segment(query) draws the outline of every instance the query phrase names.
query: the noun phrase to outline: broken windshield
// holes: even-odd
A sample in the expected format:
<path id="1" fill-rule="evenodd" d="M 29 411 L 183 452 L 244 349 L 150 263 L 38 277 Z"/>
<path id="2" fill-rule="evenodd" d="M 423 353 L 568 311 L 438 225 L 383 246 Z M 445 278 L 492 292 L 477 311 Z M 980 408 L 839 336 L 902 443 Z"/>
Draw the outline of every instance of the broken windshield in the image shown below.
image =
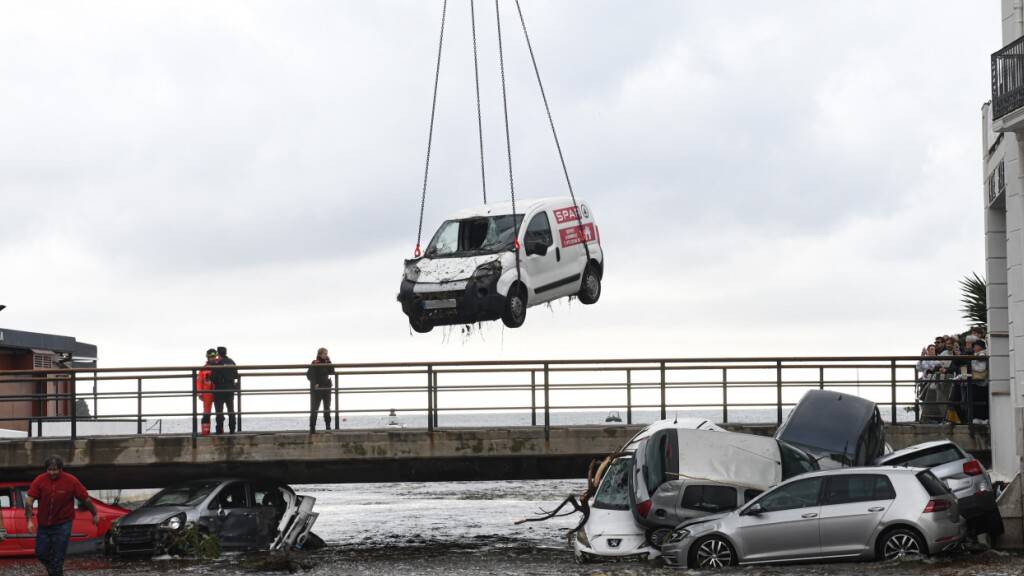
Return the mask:
<path id="1" fill-rule="evenodd" d="M 618 458 L 608 468 L 596 494 L 594 502 L 594 508 L 617 510 L 629 510 L 628 489 L 628 480 L 632 462 L 632 458 Z"/>
<path id="2" fill-rule="evenodd" d="M 153 497 L 145 506 L 149 507 L 172 506 L 193 506 L 203 501 L 219 484 L 218 482 L 193 482 L 165 489 Z"/>
<path id="3" fill-rule="evenodd" d="M 513 216 L 509 214 L 486 217 L 477 217 L 460 220 L 451 220 L 444 222 L 434 236 L 424 253 L 425 257 L 476 255 L 483 253 L 494 253 L 512 249 L 516 234 L 523 219 L 523 214 Z"/>

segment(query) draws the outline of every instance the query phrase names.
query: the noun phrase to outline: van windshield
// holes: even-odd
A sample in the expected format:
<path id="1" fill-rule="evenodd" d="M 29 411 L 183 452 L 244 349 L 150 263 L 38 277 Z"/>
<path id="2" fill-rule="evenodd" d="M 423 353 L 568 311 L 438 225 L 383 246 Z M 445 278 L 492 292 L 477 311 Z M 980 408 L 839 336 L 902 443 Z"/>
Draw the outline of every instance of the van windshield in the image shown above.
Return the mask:
<path id="1" fill-rule="evenodd" d="M 509 214 L 486 217 L 477 217 L 459 220 L 450 220 L 443 223 L 434 236 L 424 253 L 425 257 L 477 255 L 512 250 L 517 231 L 523 220 L 523 214 L 514 215 Z"/>

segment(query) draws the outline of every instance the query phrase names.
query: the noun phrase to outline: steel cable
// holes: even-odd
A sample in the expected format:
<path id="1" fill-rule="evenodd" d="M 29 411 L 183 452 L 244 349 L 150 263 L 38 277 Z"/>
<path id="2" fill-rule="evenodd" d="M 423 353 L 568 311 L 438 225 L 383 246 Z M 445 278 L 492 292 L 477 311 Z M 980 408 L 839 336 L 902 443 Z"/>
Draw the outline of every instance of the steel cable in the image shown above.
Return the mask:
<path id="1" fill-rule="evenodd" d="M 421 249 L 422 227 L 429 170 L 433 130 L 435 118 L 440 66 L 441 62 L 446 15 L 447 0 L 443 1 L 442 14 L 435 73 L 435 77 L 426 153 L 425 165 L 422 189 L 416 247 L 414 253 L 417 258 L 421 256 Z"/>
<path id="2" fill-rule="evenodd" d="M 510 194 L 511 198 L 514 234 L 514 249 L 516 260 L 517 282 L 521 278 L 520 266 L 520 247 L 518 239 L 518 228 L 516 224 L 517 216 L 515 198 L 510 135 L 510 128 L 508 116 L 507 93 L 503 56 L 502 35 L 499 2 L 495 0 L 499 60 L 504 116 L 504 122 L 506 138 L 506 146 L 509 178 Z"/>
<path id="3" fill-rule="evenodd" d="M 576 214 L 578 224 L 577 228 L 586 253 L 588 266 L 591 259 L 588 242 L 583 225 L 582 218 L 568 171 L 549 105 L 536 60 L 519 0 L 515 0 L 517 10 L 535 74 L 551 129 L 560 161 Z"/>
<path id="4" fill-rule="evenodd" d="M 480 162 L 483 199 L 484 204 L 487 204 L 484 151 L 482 124 L 482 119 L 478 62 L 478 52 L 475 22 L 475 0 L 470 0 L 472 37 L 474 63 L 475 85 L 480 155 Z"/>

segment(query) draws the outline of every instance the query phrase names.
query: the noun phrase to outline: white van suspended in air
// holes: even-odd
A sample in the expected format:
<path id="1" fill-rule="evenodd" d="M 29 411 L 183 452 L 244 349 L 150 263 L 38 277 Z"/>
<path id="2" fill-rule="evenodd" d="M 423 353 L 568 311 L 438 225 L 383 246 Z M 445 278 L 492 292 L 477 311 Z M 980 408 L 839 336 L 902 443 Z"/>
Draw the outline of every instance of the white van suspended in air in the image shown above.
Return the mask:
<path id="1" fill-rule="evenodd" d="M 428 333 L 434 326 L 471 323 L 500 319 L 509 327 L 516 328 L 524 323 L 527 307 L 574 295 L 584 304 L 593 304 L 600 298 L 604 261 L 598 229 L 588 204 L 566 197 L 517 201 L 515 216 L 511 203 L 490 204 L 456 213 L 440 226 L 421 257 L 406 261 L 398 298 L 413 330 Z"/>

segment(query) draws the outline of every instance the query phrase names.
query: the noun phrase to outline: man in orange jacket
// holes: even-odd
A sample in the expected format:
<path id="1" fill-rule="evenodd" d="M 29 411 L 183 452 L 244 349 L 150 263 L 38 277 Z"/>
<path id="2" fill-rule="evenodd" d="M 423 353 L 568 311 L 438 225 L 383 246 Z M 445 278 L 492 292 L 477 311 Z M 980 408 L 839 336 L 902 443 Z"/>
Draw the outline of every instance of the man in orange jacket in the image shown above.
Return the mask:
<path id="1" fill-rule="evenodd" d="M 205 436 L 210 434 L 210 416 L 213 403 L 213 393 L 212 370 L 205 369 L 198 372 L 196 378 L 196 390 L 203 405 L 203 414 L 201 422 L 201 434 Z M 206 351 L 207 360 L 206 365 L 216 364 L 217 360 L 217 351 L 211 348 Z"/>

